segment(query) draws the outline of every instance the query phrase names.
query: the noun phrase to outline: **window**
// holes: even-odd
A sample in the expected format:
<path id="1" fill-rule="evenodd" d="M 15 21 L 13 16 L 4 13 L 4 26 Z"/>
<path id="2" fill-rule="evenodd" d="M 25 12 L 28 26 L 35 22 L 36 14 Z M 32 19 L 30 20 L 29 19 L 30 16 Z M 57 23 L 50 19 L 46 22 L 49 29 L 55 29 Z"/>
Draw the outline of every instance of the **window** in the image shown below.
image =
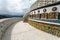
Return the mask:
<path id="1" fill-rule="evenodd" d="M 41 18 L 41 14 L 40 13 L 39 18 Z"/>
<path id="2" fill-rule="evenodd" d="M 39 13 L 40 13 L 39 9 L 38 12 Z"/>
<path id="3" fill-rule="evenodd" d="M 60 19 L 60 11 L 58 14 L 58 19 Z"/>

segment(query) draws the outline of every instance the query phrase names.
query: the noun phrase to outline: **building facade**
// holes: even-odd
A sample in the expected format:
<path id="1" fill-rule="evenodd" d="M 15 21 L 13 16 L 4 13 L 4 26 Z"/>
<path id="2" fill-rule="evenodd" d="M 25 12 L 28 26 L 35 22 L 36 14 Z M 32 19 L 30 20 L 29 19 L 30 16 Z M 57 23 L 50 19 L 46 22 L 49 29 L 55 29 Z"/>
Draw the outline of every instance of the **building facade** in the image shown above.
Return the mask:
<path id="1" fill-rule="evenodd" d="M 32 5 L 30 9 L 30 12 L 27 14 L 30 14 L 26 17 L 29 17 L 27 19 L 28 21 L 27 22 L 34 27 L 38 29 L 46 32 L 57 36 L 60 37 L 60 1 L 58 0 L 38 0 L 33 4 Z M 38 5 L 37 6 L 37 4 L 38 4 Z"/>
<path id="2" fill-rule="evenodd" d="M 60 0 L 38 0 L 33 4 L 31 5 L 30 10 L 32 10 L 39 7 L 44 6 L 50 4 L 52 4 L 59 1 Z"/>

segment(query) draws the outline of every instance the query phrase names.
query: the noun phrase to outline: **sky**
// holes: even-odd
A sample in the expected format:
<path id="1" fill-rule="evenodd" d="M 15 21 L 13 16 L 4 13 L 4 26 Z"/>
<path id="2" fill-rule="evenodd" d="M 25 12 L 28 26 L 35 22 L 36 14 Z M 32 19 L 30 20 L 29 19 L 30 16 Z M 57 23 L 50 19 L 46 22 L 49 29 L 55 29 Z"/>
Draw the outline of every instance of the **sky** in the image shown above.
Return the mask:
<path id="1" fill-rule="evenodd" d="M 3 15 L 5 12 L 11 12 L 11 13 L 15 12 L 15 14 L 18 13 L 19 13 L 19 14 L 24 12 L 24 9 L 28 9 L 36 0 L 0 0 L 0 15 L 3 11 Z"/>

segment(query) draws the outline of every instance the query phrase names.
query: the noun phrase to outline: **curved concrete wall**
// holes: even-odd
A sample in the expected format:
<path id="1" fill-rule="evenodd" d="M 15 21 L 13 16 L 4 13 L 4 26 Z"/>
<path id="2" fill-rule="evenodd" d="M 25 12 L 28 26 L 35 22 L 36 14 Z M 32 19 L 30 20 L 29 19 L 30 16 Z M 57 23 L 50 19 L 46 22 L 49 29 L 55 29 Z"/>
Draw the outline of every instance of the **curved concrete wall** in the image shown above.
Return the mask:
<path id="1" fill-rule="evenodd" d="M 4 21 L 0 23 L 0 40 L 2 40 L 2 38 L 4 34 L 8 27 L 9 27 L 13 24 L 17 22 L 22 20 L 22 18 L 18 18 L 20 19 L 16 18 L 14 19 L 9 19 Z"/>

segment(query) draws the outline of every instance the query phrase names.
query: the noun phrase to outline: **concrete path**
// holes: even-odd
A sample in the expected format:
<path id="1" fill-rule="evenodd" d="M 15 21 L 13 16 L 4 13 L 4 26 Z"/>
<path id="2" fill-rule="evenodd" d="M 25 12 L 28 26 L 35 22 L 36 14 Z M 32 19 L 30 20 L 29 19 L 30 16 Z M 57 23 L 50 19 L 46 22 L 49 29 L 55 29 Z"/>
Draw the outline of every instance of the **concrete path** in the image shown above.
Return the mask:
<path id="1" fill-rule="evenodd" d="M 60 40 L 60 38 L 57 37 L 50 34 L 44 32 L 33 27 L 27 23 L 24 23 L 21 21 L 19 22 L 18 23 L 13 25 L 9 28 L 8 29 L 5 33 L 2 40 Z"/>

